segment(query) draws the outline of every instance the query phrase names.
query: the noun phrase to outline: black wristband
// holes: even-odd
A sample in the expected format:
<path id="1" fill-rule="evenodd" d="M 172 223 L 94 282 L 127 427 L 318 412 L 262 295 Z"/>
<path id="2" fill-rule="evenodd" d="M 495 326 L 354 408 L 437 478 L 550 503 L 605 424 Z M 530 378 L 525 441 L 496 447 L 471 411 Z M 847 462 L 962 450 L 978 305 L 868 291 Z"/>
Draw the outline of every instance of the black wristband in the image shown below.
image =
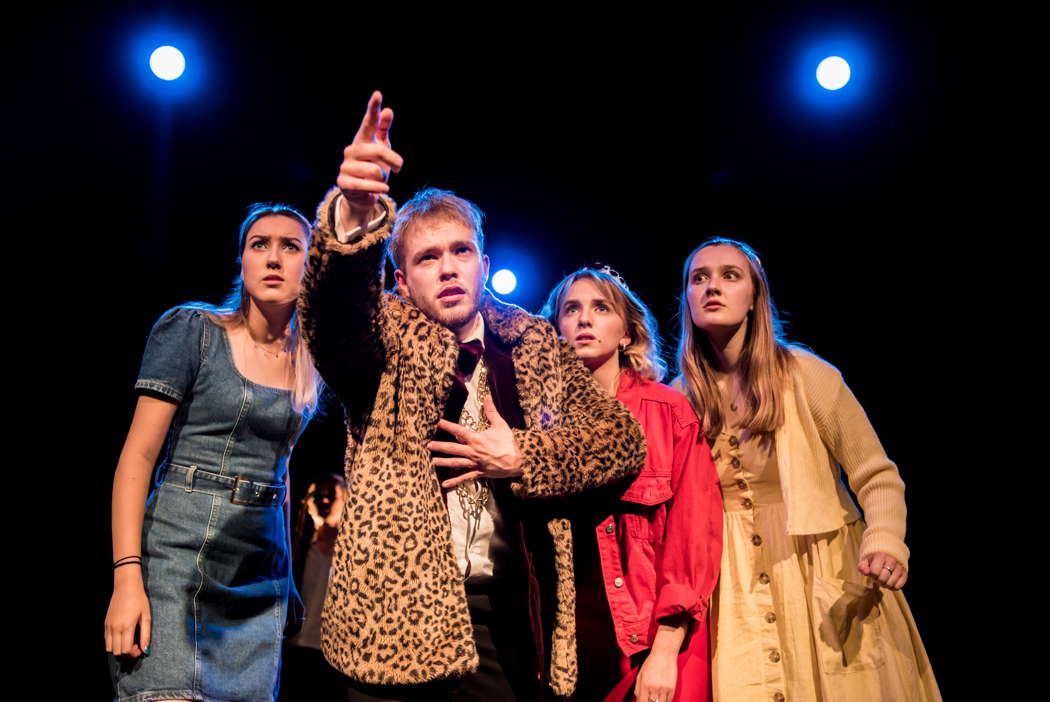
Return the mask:
<path id="1" fill-rule="evenodd" d="M 130 555 L 116 560 L 113 564 L 113 569 L 119 568 L 124 565 L 133 564 L 137 564 L 141 566 L 141 556 L 137 555 Z"/>
<path id="2" fill-rule="evenodd" d="M 127 565 L 138 565 L 141 567 L 142 564 L 141 561 L 127 561 L 114 565 L 113 568 L 114 570 L 120 567 Z"/>

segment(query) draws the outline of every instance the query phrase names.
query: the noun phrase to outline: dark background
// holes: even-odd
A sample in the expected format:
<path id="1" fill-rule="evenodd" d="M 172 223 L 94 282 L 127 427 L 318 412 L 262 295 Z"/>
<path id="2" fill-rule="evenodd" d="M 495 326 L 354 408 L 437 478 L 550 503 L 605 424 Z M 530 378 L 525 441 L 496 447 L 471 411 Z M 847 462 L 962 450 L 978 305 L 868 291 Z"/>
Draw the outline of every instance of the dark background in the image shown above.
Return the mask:
<path id="1" fill-rule="evenodd" d="M 78 454 L 66 512 L 75 528 L 58 523 L 60 578 L 49 579 L 33 597 L 53 597 L 62 648 L 91 699 L 104 699 L 109 689 L 101 631 L 110 592 L 109 484 L 134 404 L 131 388 L 148 330 L 161 311 L 190 299 L 219 301 L 233 277 L 237 227 L 247 205 L 260 200 L 288 201 L 310 214 L 337 172 L 342 148 L 353 138 L 370 91 L 379 88 L 396 115 L 391 139 L 406 163 L 391 185 L 399 201 L 426 184 L 455 190 L 484 209 L 492 268 L 512 267 L 521 283 L 506 299 L 536 311 L 559 276 L 598 258 L 618 270 L 657 314 L 668 345 L 677 335 L 675 314 L 684 256 L 708 234 L 742 237 L 758 249 L 794 338 L 842 369 L 908 484 L 911 575 L 906 591 L 946 698 L 961 690 L 958 565 L 966 559 L 957 526 L 968 519 L 959 501 L 976 452 L 965 445 L 978 431 L 964 345 L 975 293 L 956 243 L 987 232 L 980 181 L 986 135 L 975 126 L 969 88 L 981 78 L 965 71 L 974 50 L 961 19 L 918 5 L 795 3 L 788 7 L 677 11 L 652 6 L 581 16 L 522 3 L 464 13 L 379 5 L 341 10 L 290 2 L 282 12 L 225 4 L 141 3 L 50 10 L 14 29 L 16 106 L 9 110 L 5 150 L 16 165 L 3 176 L 31 217 L 33 234 L 50 248 L 14 263 L 37 290 L 59 294 L 62 306 L 33 316 L 51 335 L 32 354 L 48 364 L 48 382 L 67 390 L 59 418 L 41 414 L 51 455 Z M 812 39 L 838 33 L 862 38 L 876 77 L 850 109 L 818 110 L 795 95 L 799 55 Z M 134 76 L 134 39 L 158 23 L 177 27 L 198 44 L 188 60 L 202 72 L 195 93 L 166 100 Z M 308 431 L 294 464 L 299 488 L 309 473 L 338 469 L 338 414 Z"/>

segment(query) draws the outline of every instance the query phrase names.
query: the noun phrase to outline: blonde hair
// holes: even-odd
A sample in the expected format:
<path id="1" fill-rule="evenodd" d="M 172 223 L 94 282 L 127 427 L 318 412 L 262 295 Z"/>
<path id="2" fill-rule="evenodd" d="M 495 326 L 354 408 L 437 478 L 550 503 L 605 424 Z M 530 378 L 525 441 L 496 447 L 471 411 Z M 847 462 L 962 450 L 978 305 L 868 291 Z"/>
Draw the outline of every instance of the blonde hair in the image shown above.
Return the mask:
<path id="1" fill-rule="evenodd" d="M 557 330 L 562 307 L 566 296 L 574 283 L 582 279 L 591 280 L 624 322 L 630 343 L 620 351 L 621 366 L 625 364 L 646 379 L 659 382 L 666 376 L 667 366 L 662 357 L 661 344 L 654 317 L 644 303 L 628 289 L 622 280 L 603 270 L 584 267 L 568 275 L 553 288 L 541 313 Z"/>
<path id="2" fill-rule="evenodd" d="M 292 315 L 289 326 L 289 332 L 284 349 L 291 357 L 294 375 L 294 381 L 292 389 L 292 405 L 294 410 L 306 418 L 311 418 L 317 409 L 322 387 L 322 381 L 316 369 L 305 338 L 300 332 L 297 318 L 299 310 L 295 309 Z M 218 323 L 230 329 L 235 329 L 247 325 L 247 294 L 242 290 L 236 291 L 244 302 L 233 309 L 226 306 L 230 300 L 225 301 L 221 307 L 209 307 L 204 310 Z M 236 284 L 241 283 L 239 275 Z"/>
<path id="3" fill-rule="evenodd" d="M 704 242 L 690 253 L 685 262 L 679 312 L 681 327 L 678 348 L 679 377 L 684 391 L 696 411 L 706 435 L 715 437 L 724 428 L 726 420 L 725 402 L 715 377 L 714 354 L 707 334 L 693 323 L 688 297 L 690 267 L 694 258 L 702 249 L 712 246 L 733 246 L 748 260 L 753 289 L 752 311 L 748 313 L 747 330 L 738 366 L 742 382 L 745 404 L 741 426 L 755 433 L 774 432 L 783 422 L 784 414 L 782 390 L 789 381 L 793 362 L 789 344 L 783 336 L 783 326 L 770 293 L 768 280 L 757 253 L 746 243 L 722 237 L 715 237 Z"/>
<path id="4" fill-rule="evenodd" d="M 406 235 L 412 232 L 415 226 L 423 221 L 432 220 L 456 222 L 472 230 L 476 239 L 479 257 L 483 254 L 484 236 L 482 225 L 484 216 L 481 210 L 473 203 L 450 191 L 429 187 L 418 192 L 400 208 L 394 221 L 391 235 L 387 241 L 386 252 L 395 269 L 405 270 L 404 246 Z"/>
<path id="5" fill-rule="evenodd" d="M 309 419 L 316 412 L 322 388 L 322 382 L 304 338 L 299 329 L 297 308 L 293 306 L 293 311 L 289 324 L 289 333 L 284 350 L 290 353 L 294 372 L 294 382 L 292 390 L 292 405 L 295 411 Z M 204 311 L 219 324 L 231 329 L 247 325 L 249 298 L 244 288 L 242 276 L 238 273 L 225 300 L 219 306 L 202 303 L 192 303 L 186 306 Z M 267 216 L 285 216 L 298 222 L 304 229 L 308 246 L 312 233 L 310 223 L 299 211 L 290 206 L 278 203 L 256 203 L 248 207 L 248 212 L 239 229 L 239 245 L 237 262 L 240 266 L 247 233 L 256 221 Z"/>

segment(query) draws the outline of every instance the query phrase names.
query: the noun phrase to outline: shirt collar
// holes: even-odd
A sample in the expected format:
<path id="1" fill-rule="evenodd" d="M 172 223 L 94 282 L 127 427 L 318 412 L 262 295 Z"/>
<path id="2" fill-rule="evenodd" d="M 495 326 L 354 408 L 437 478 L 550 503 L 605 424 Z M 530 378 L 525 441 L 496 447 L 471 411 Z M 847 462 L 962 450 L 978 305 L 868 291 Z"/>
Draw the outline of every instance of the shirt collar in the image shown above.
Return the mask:
<path id="1" fill-rule="evenodd" d="M 477 341 L 481 342 L 483 349 L 484 347 L 485 326 L 483 317 L 480 312 L 477 312 L 469 334 L 461 342 Z"/>

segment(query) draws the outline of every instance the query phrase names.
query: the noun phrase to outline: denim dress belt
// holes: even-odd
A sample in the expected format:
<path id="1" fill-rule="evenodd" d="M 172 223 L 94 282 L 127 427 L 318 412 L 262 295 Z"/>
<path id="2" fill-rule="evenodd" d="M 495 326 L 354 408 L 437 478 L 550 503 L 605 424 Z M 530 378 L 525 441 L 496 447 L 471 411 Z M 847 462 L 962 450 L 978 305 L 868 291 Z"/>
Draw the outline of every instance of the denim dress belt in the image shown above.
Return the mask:
<path id="1" fill-rule="evenodd" d="M 270 506 L 282 504 L 286 485 L 252 481 L 235 476 L 225 476 L 193 466 L 188 467 L 175 464 L 167 464 L 164 481 L 170 480 L 170 473 L 184 475 L 184 487 L 187 492 L 205 492 L 211 494 L 228 494 L 232 503 L 241 505 Z"/>

